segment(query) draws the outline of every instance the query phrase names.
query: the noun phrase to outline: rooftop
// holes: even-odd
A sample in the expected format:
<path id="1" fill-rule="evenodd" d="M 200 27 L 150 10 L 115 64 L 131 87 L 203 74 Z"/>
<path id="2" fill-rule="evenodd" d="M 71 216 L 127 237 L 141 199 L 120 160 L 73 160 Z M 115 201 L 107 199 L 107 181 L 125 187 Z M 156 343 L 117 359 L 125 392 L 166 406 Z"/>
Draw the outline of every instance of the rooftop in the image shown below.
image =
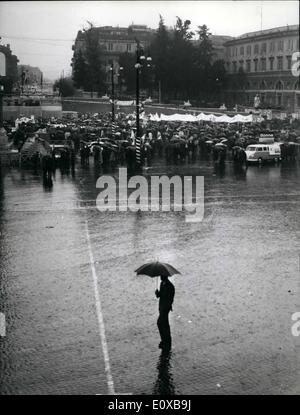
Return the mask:
<path id="1" fill-rule="evenodd" d="M 298 30 L 299 32 L 299 25 L 287 25 L 285 26 L 284 26 L 268 29 L 252 32 L 246 33 L 236 37 L 233 39 L 241 39 L 250 37 L 267 35 L 272 34 L 280 33 Z"/>

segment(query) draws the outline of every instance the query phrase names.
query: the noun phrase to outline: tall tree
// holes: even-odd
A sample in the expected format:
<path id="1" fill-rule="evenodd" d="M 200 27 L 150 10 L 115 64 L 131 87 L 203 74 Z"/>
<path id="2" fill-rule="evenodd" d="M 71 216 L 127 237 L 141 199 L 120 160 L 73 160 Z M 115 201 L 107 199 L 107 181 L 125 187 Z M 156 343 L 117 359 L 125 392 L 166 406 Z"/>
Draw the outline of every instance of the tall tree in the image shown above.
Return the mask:
<path id="1" fill-rule="evenodd" d="M 75 90 L 72 78 L 68 78 L 70 77 L 66 78 L 61 78 L 56 80 L 53 85 L 53 89 L 55 92 L 58 88 L 59 91 L 59 95 L 63 97 L 72 96 L 75 94 Z"/>
<path id="2" fill-rule="evenodd" d="M 121 76 L 124 81 L 126 88 L 127 92 L 133 94 L 135 90 L 135 85 L 136 77 L 135 70 L 134 66 L 136 62 L 135 54 L 134 54 L 126 52 L 120 55 L 119 62 L 120 67 L 123 67 L 123 72 L 122 70 Z"/>
<path id="3" fill-rule="evenodd" d="M 209 81 L 211 86 L 211 91 L 210 91 L 214 100 L 219 102 L 223 101 L 222 95 L 222 91 L 223 91 L 227 84 L 227 75 L 225 67 L 225 63 L 223 60 L 219 59 L 219 60 L 214 61 L 211 66 L 210 77 Z"/>
<path id="4" fill-rule="evenodd" d="M 92 23 L 88 22 L 89 26 L 88 28 L 83 30 L 85 37 L 85 57 L 87 66 L 86 81 L 85 86 L 91 91 L 92 96 L 94 91 L 99 94 L 103 93 L 105 89 L 105 80 L 106 76 L 104 68 L 103 59 L 102 49 L 100 46 L 98 34 L 97 30 Z"/>
<path id="5" fill-rule="evenodd" d="M 87 65 L 84 58 L 81 48 L 77 53 L 74 53 L 73 64 L 73 72 L 72 77 L 74 82 L 74 86 L 77 88 L 84 88 L 85 90 L 87 75 Z"/>
<path id="6" fill-rule="evenodd" d="M 211 34 L 208 27 L 204 24 L 205 25 L 199 26 L 197 31 L 199 43 L 198 42 L 198 47 L 196 48 L 197 54 L 197 56 L 202 63 L 210 63 L 213 55 L 213 50 L 214 50 L 212 42 L 210 38 Z"/>
<path id="7" fill-rule="evenodd" d="M 178 36 L 178 39 L 189 40 L 190 40 L 193 38 L 194 34 L 194 32 L 192 32 L 190 28 L 191 22 L 190 20 L 186 20 L 183 22 L 181 18 L 177 16 L 175 17 L 177 18 L 176 23 L 174 28 L 175 30 L 175 35 Z"/>
<path id="8" fill-rule="evenodd" d="M 170 88 L 169 84 L 170 60 L 170 35 L 166 27 L 162 16 L 160 14 L 159 24 L 158 28 L 152 41 L 150 47 L 150 53 L 153 60 L 153 67 L 155 80 L 157 87 L 160 85 L 162 96 L 167 96 Z"/>
<path id="9" fill-rule="evenodd" d="M 213 91 L 215 87 L 215 83 L 216 79 L 212 71 L 213 43 L 210 38 L 211 34 L 208 27 L 204 24 L 205 25 L 198 26 L 197 35 L 198 33 L 198 41 L 195 47 L 194 52 L 194 75 L 193 77 L 195 90 L 202 100 L 207 100 Z"/>
<path id="10" fill-rule="evenodd" d="M 174 94 L 173 95 L 175 99 L 190 99 L 192 91 L 192 83 L 191 83 L 193 71 L 193 45 L 191 41 L 194 34 L 190 29 L 191 21 L 189 20 L 182 21 L 178 16 L 177 18 L 176 24 L 173 29 L 173 34 L 171 42 L 169 57 L 169 76 L 170 86 Z"/>

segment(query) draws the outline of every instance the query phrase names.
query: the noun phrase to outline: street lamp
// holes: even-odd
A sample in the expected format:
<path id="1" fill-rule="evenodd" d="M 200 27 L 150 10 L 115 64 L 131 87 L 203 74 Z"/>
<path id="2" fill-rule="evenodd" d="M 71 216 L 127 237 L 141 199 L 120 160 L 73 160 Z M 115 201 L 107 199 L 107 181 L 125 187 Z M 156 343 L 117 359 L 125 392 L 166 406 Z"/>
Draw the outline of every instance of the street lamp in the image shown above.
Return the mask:
<path id="1" fill-rule="evenodd" d="M 140 45 L 139 41 L 136 40 L 137 45 L 136 52 L 136 62 L 135 66 L 136 72 L 136 136 L 135 140 L 136 156 L 136 160 L 137 168 L 140 168 L 141 164 L 141 151 L 140 128 L 139 122 L 140 108 L 140 102 L 139 104 L 140 96 L 140 76 L 141 70 L 146 62 L 148 67 L 150 67 L 152 59 L 149 55 L 147 58 L 143 55 L 143 51 Z"/>
<path id="2" fill-rule="evenodd" d="M 110 69 L 111 73 L 111 90 L 112 108 L 112 122 L 114 122 L 115 118 L 115 94 L 114 79 L 115 75 L 120 76 L 120 72 L 123 71 L 123 67 L 119 67 L 119 72 L 114 73 L 114 66 L 112 62 Z"/>
<path id="3" fill-rule="evenodd" d="M 3 98 L 4 86 L 0 84 L 0 130 L 2 129 L 3 125 Z"/>

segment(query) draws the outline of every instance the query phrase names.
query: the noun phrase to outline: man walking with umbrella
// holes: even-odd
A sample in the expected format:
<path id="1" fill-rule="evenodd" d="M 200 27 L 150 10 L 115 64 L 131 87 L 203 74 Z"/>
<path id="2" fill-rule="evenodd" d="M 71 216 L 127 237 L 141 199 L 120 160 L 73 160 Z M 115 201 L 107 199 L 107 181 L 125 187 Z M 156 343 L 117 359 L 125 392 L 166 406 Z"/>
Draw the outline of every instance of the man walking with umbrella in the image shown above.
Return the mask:
<path id="1" fill-rule="evenodd" d="M 161 275 L 161 279 L 160 290 L 156 289 L 155 293 L 157 298 L 159 298 L 159 316 L 157 322 L 158 327 L 161 339 L 160 345 L 158 346 L 164 350 L 170 350 L 172 341 L 171 336 L 169 321 L 169 312 L 172 311 L 172 306 L 175 294 L 175 288 L 173 284 L 169 281 L 168 276 Z"/>
<path id="2" fill-rule="evenodd" d="M 177 274 L 181 273 L 168 263 L 164 263 L 158 262 L 154 262 L 146 263 L 134 271 L 139 275 L 147 275 L 151 277 L 156 277 L 161 276 L 161 281 L 160 290 L 156 289 L 155 292 L 157 298 L 159 298 L 159 316 L 157 323 L 161 339 L 159 346 L 161 348 L 165 351 L 169 351 L 171 349 L 171 345 L 172 341 L 171 336 L 169 321 L 169 313 L 172 309 L 172 306 L 175 294 L 175 288 L 173 284 L 169 281 L 168 277 Z"/>

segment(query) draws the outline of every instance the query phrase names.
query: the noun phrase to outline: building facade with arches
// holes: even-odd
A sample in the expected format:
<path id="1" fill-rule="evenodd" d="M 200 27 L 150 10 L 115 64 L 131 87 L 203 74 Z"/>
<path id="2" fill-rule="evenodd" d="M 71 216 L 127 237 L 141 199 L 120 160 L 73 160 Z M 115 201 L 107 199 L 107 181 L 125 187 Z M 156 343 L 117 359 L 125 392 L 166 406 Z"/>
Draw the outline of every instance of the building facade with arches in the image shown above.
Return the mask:
<path id="1" fill-rule="evenodd" d="M 224 57 L 226 69 L 229 75 L 226 90 L 226 97 L 229 104 L 238 104 L 248 106 L 253 106 L 254 98 L 258 93 L 262 106 L 281 109 L 289 113 L 295 112 L 300 113 L 300 102 L 299 77 L 292 73 L 292 68 L 298 54 L 299 60 L 299 25 L 279 27 L 245 34 L 235 38 L 225 43 L 225 57 Z"/>

